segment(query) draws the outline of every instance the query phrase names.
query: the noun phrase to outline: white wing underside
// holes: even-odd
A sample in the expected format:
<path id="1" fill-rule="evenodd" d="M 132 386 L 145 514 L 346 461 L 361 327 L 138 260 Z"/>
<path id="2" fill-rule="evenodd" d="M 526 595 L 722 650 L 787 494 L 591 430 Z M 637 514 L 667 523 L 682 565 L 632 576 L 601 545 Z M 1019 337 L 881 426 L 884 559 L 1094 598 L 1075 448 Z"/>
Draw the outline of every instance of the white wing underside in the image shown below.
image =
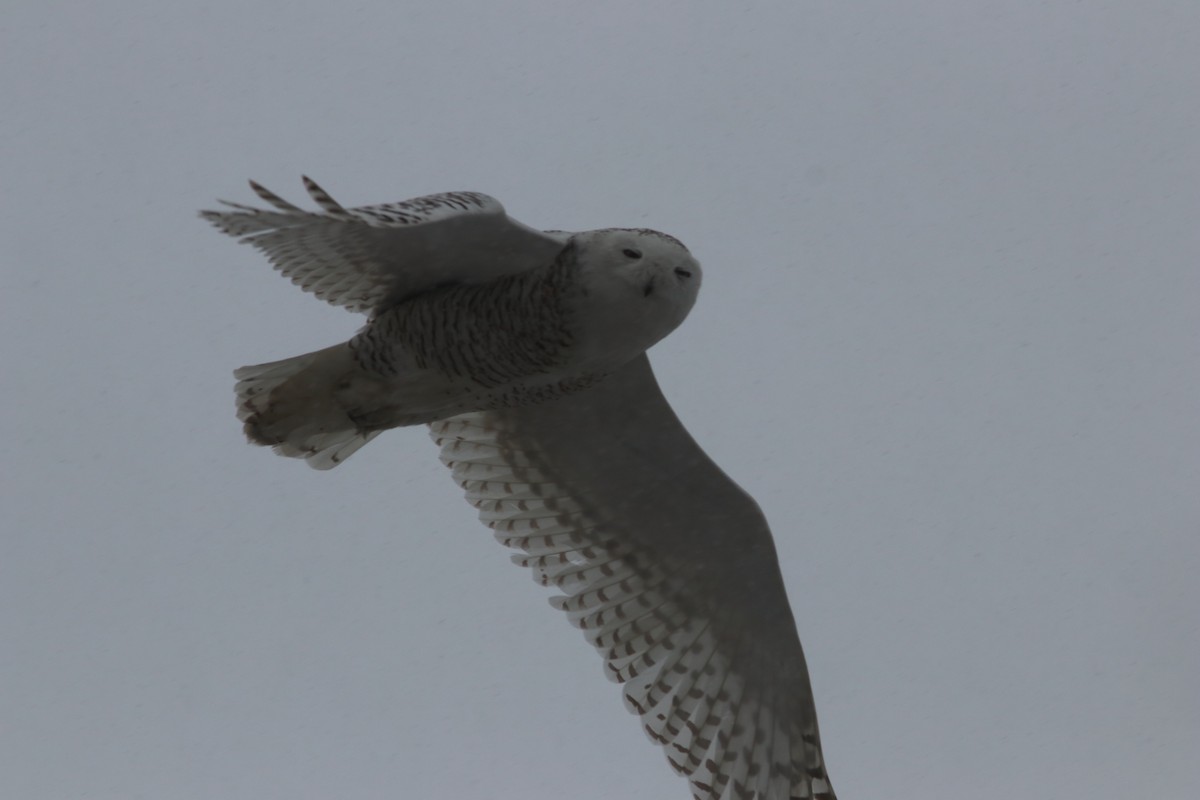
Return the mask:
<path id="1" fill-rule="evenodd" d="M 623 684 L 627 707 L 639 714 L 648 736 L 663 746 L 672 767 L 689 778 L 694 797 L 709 800 L 739 799 L 834 798 L 824 768 L 808 675 L 766 522 L 755 503 L 719 470 L 692 440 L 663 398 L 644 355 L 592 389 L 544 404 L 495 412 L 470 413 L 431 424 L 431 432 L 455 478 L 500 542 L 522 551 L 513 561 L 532 570 L 535 581 L 564 591 L 552 601 L 603 655 L 607 676 Z"/>
<path id="2" fill-rule="evenodd" d="M 295 284 L 334 305 L 364 313 L 390 306 L 402 299 L 442 284 L 482 282 L 547 265 L 566 244 L 567 234 L 539 232 L 508 217 L 498 200 L 477 192 L 450 192 L 381 205 L 345 209 L 306 176 L 303 183 L 321 211 L 304 211 L 254 182 L 249 183 L 257 195 L 273 207 L 265 210 L 223 201 L 232 211 L 201 211 L 201 216 L 226 233 L 265 252 L 272 264 Z"/>

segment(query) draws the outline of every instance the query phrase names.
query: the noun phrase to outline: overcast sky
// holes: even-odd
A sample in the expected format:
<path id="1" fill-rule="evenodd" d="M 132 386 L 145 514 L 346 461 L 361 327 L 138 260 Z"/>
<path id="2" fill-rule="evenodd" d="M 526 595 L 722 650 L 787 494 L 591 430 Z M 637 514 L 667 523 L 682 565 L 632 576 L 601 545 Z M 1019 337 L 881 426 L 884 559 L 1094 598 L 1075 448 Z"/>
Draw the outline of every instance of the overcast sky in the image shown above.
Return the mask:
<path id="1" fill-rule="evenodd" d="M 678 235 L 705 265 L 705 286 L 692 317 L 650 355 L 670 400 L 698 440 L 767 512 L 811 670 L 830 773 L 841 798 L 1192 798 L 1200 795 L 1200 155 L 1200 3 L 1180 2 L 511 2 L 7 2 L 0 24 L 0 364 L 0 797 L 28 800 L 372 800 L 376 798 L 681 799 L 689 795 L 602 675 L 600 659 L 478 523 L 420 428 L 387 433 L 331 473 L 246 445 L 234 415 L 231 370 L 341 342 L 362 322 L 291 287 L 254 251 L 217 234 L 194 215 L 219 197 L 248 202 L 247 177 L 297 201 L 304 172 L 346 204 L 382 202 L 450 189 L 493 193 L 517 219 L 541 228 L 652 227 Z"/>

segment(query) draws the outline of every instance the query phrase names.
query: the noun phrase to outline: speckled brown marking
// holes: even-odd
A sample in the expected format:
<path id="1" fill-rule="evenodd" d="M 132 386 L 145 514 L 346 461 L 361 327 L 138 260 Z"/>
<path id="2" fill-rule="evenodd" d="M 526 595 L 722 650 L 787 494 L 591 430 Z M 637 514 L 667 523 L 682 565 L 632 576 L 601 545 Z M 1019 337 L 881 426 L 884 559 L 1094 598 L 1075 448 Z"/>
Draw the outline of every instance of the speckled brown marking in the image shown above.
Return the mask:
<path id="1" fill-rule="evenodd" d="M 413 360 L 418 368 L 435 370 L 489 390 L 520 378 L 549 373 L 566 362 L 574 337 L 568 319 L 568 287 L 572 284 L 575 261 L 573 247 L 567 247 L 554 263 L 544 268 L 508 276 L 483 285 L 453 285 L 423 293 L 377 315 L 349 344 L 361 368 L 389 378 L 397 375 L 401 364 Z M 547 399 L 583 387 L 567 381 L 565 385 L 480 394 L 482 408 L 502 408 L 529 402 L 540 392 Z"/>
<path id="2" fill-rule="evenodd" d="M 478 193 L 459 191 L 426 196 L 404 201 L 358 208 L 351 210 L 358 216 L 369 222 L 373 221 L 387 226 L 416 224 L 427 221 L 435 212 L 445 209 L 460 212 L 486 209 L 488 205 L 486 198 Z"/>

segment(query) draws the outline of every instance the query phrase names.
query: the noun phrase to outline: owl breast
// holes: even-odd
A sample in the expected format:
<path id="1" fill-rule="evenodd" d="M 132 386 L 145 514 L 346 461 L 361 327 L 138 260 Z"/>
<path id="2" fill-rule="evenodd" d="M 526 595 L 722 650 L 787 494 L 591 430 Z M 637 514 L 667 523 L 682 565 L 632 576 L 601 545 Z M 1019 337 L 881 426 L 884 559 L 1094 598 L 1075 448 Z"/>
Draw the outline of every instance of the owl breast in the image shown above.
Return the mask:
<path id="1" fill-rule="evenodd" d="M 377 314 L 349 344 L 363 373 L 406 384 L 423 379 L 444 382 L 447 393 L 466 392 L 475 410 L 499 407 L 587 387 L 594 379 L 580 375 L 568 375 L 577 335 L 573 322 L 576 293 L 572 259 L 564 256 L 543 268 L 508 276 L 485 284 L 455 284 L 424 292 Z"/>

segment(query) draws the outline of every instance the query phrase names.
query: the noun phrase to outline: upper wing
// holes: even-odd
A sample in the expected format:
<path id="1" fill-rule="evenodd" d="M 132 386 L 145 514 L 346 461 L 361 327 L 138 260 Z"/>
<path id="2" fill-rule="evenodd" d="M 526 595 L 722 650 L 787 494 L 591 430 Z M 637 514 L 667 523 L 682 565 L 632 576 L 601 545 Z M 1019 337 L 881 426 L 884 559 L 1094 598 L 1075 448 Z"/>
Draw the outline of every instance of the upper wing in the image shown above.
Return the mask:
<path id="1" fill-rule="evenodd" d="M 509 218 L 498 200 L 476 192 L 453 192 L 426 196 L 396 203 L 346 209 L 306 176 L 303 184 L 322 211 L 312 213 L 289 203 L 251 180 L 251 188 L 274 209 L 260 209 L 223 201 L 232 211 L 202 211 L 200 215 L 224 232 L 263 250 L 275 267 L 296 284 L 320 298 L 353 311 L 370 311 L 384 308 L 408 296 L 448 282 L 481 282 L 549 264 L 564 246 L 567 235 L 542 233 Z"/>
<path id="2" fill-rule="evenodd" d="M 607 675 L 623 684 L 628 708 L 639 714 L 649 736 L 663 745 L 672 767 L 689 777 L 696 798 L 834 798 L 824 767 L 809 678 L 768 528 L 757 505 L 710 461 L 685 430 L 664 399 L 644 355 L 589 390 L 530 407 L 457 416 L 430 425 L 443 459 L 500 542 L 525 552 L 513 560 L 532 569 L 536 580 L 566 592 L 552 601 L 605 657 Z"/>

